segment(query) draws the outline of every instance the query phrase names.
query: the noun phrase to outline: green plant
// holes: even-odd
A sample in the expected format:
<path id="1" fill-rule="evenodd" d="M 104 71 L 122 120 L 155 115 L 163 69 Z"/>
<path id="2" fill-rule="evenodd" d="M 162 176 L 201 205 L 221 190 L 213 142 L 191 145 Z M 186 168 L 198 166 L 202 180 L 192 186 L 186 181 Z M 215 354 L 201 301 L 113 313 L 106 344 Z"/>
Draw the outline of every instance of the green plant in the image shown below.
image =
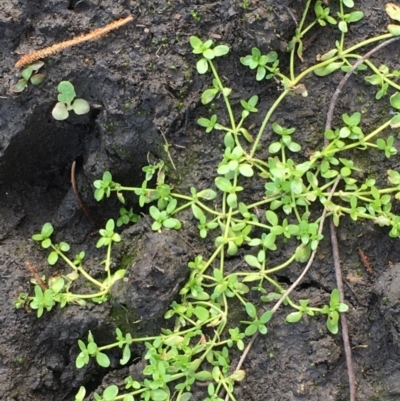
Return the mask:
<path id="1" fill-rule="evenodd" d="M 130 400 L 139 396 L 147 400 L 190 400 L 193 380 L 209 382 L 206 400 L 219 400 L 222 389 L 230 400 L 235 400 L 234 384 L 245 377 L 241 369 L 231 370 L 230 348 L 244 349 L 247 338 L 258 333 L 265 334 L 276 309 L 250 302 L 246 297 L 251 289 L 260 293 L 262 301 L 268 304 L 277 301 L 295 310 L 285 318 L 288 323 L 299 322 L 305 314 L 310 316 L 327 315 L 326 327 L 333 334 L 337 334 L 340 314 L 348 311 L 348 306 L 340 302 L 338 289 L 332 289 L 329 305 L 311 306 L 309 300 L 296 301 L 285 294 L 285 288 L 275 280 L 274 273 L 288 268 L 294 262 L 306 263 L 316 251 L 322 238 L 323 216 L 313 204 L 319 204 L 338 226 L 344 214 L 355 220 L 368 219 L 382 226 L 388 226 L 392 237 L 400 236 L 400 217 L 392 211 L 392 202 L 400 197 L 400 174 L 392 169 L 387 172 L 388 188 L 379 188 L 374 178 L 359 179 L 356 157 L 348 151 L 382 151 L 388 159 L 397 153 L 393 136 L 379 137 L 387 128 L 400 126 L 400 95 L 396 92 L 390 96 L 390 104 L 396 111 L 395 115 L 369 132 L 364 132 L 360 112 L 345 113 L 336 127 L 320 131 L 326 143 L 305 160 L 301 160 L 301 144 L 296 141 L 296 128 L 285 126 L 284 121 L 271 121 L 274 111 L 291 91 L 308 96 L 302 80 L 313 73 L 323 77 L 337 70 L 349 71 L 353 60 L 361 59 L 356 50 L 373 42 L 393 37 L 391 32 L 345 48 L 344 43 L 347 26 L 363 16 L 358 12 L 346 13 L 343 8 L 352 6 L 351 0 L 339 1 L 338 22 L 331 16 L 331 10 L 318 0 L 314 8 L 315 20 L 305 27 L 311 1 L 307 1 L 303 17 L 289 46 L 290 60 L 288 75 L 281 72 L 277 53 L 271 52 L 264 56 L 254 47 L 251 54 L 241 58 L 242 64 L 257 71 L 256 80 L 276 79 L 284 88 L 266 114 L 257 134 L 250 133 L 247 121 L 253 113 L 258 113 L 258 96 L 240 100 L 241 110 L 236 116 L 230 102 L 231 88 L 225 86 L 214 63 L 217 58 L 228 53 L 229 47 L 194 37 L 189 38 L 194 53 L 200 56 L 196 66 L 199 74 L 212 73 L 212 85 L 202 93 L 201 100 L 205 106 L 219 97 L 225 102 L 228 124 L 215 113 L 197 120 L 207 133 L 222 132 L 225 149 L 214 181 L 215 187 L 198 191 L 192 187 L 189 194 L 176 193 L 164 180 L 164 175 L 160 174 L 155 188 L 148 187 L 150 179 L 164 168 L 158 165 L 145 167 L 146 176 L 141 187 L 126 187 L 113 181 L 111 173 L 105 172 L 102 179 L 95 182 L 97 201 L 115 192 L 122 201 L 121 193 L 128 191 L 137 194 L 141 206 L 154 202 L 158 205 L 149 207 L 153 230 L 179 229 L 179 212 L 190 208 L 202 239 L 211 233 L 215 243 L 215 250 L 210 256 L 198 255 L 187 264 L 191 275 L 180 292 L 181 299 L 173 302 L 164 318 L 175 319 L 175 330 L 163 330 L 161 334 L 146 338 L 129 337 L 126 343 L 120 334 L 116 343 L 98 347 L 101 351 L 117 346 L 121 348 L 132 342 L 144 342 L 147 349 L 145 358 L 148 363 L 144 371 L 146 379 L 141 383 L 130 377 L 126 378 L 126 391 L 122 395 L 117 387 L 108 387 L 113 400 Z M 316 24 L 326 24 L 339 25 L 340 40 L 336 42 L 336 48 L 321 56 L 318 62 L 296 75 L 295 56 L 302 57 L 302 37 Z M 288 244 L 298 243 L 295 251 L 287 260 L 276 266 L 270 266 L 270 254 Z M 245 204 L 246 195 L 252 188 L 247 181 L 250 176 L 263 182 L 264 192 L 258 199 Z M 268 123 L 277 138 L 268 144 L 269 158 L 256 157 Z M 362 60 L 365 68 L 369 68 L 393 89 L 400 89 L 386 72 L 367 60 Z M 229 304 L 232 297 L 241 303 L 245 314 L 239 324 L 231 322 Z M 232 258 L 243 258 L 246 265 L 238 271 L 232 270 L 228 261 Z M 104 394 L 95 396 L 97 400 L 104 399 Z"/>
<path id="2" fill-rule="evenodd" d="M 249 0 L 243 0 L 241 6 L 244 10 L 249 10 L 251 5 L 251 1 Z"/>
<path id="3" fill-rule="evenodd" d="M 213 64 L 207 62 L 210 60 L 212 60 L 217 57 L 220 57 L 227 54 L 229 51 L 229 47 L 225 45 L 221 45 L 212 47 L 213 43 L 210 39 L 204 42 L 203 42 L 198 38 L 193 35 L 190 39 L 190 43 L 193 49 L 193 54 L 200 54 L 202 57 L 198 61 L 196 65 L 197 70 L 199 74 L 203 74 L 207 72 L 209 67 L 213 68 Z M 219 86 L 215 87 L 214 85 L 213 91 L 217 90 L 214 94 L 218 93 Z M 211 98 L 209 101 L 213 100 Z"/>
<path id="4" fill-rule="evenodd" d="M 133 223 L 137 223 L 140 219 L 140 216 L 134 213 L 131 207 L 129 211 L 127 209 L 123 207 L 121 208 L 120 209 L 120 216 L 117 221 L 116 225 L 119 227 L 125 224 Z"/>
<path id="5" fill-rule="evenodd" d="M 345 304 L 340 302 L 339 297 L 339 291 L 336 289 L 334 289 L 331 294 L 330 299 L 330 305 L 325 305 L 321 308 L 309 307 L 309 300 L 299 300 L 299 306 L 294 305 L 292 306 L 299 311 L 290 314 L 286 317 L 286 321 L 290 323 L 294 323 L 300 321 L 303 315 L 306 314 L 313 317 L 317 313 L 326 314 L 328 315 L 326 324 L 329 331 L 333 334 L 337 334 L 338 330 L 339 314 L 348 311 L 348 306 Z"/>
<path id="6" fill-rule="evenodd" d="M 338 127 L 321 133 L 329 142 L 304 161 L 292 158 L 292 154 L 299 154 L 302 146 L 294 140 L 295 130 L 275 121 L 270 124 L 278 139 L 269 144 L 269 157 L 266 161 L 256 156 L 266 127 L 274 111 L 285 97 L 298 86 L 307 75 L 314 73 L 324 76 L 346 65 L 353 56 L 354 48 L 335 50 L 334 55 L 319 62 L 296 76 L 291 65 L 287 76 L 278 69 L 279 63 L 275 52 L 266 57 L 253 48 L 252 54 L 241 59 L 242 63 L 252 69 L 258 69 L 256 80 L 275 78 L 282 82 L 283 92 L 267 112 L 255 138 L 245 126 L 252 113 L 257 113 L 258 96 L 240 100 L 242 110 L 236 118 L 229 100 L 232 89 L 225 86 L 214 65 L 214 58 L 227 54 L 229 49 L 224 45 L 215 46 L 211 40 L 204 41 L 192 36 L 190 42 L 194 53 L 200 56 L 196 71 L 203 74 L 210 70 L 213 76 L 212 86 L 204 91 L 201 98 L 203 104 L 210 104 L 219 94 L 226 105 L 229 125 L 220 123 L 217 114 L 200 118 L 197 123 L 209 133 L 213 131 L 222 132 L 225 150 L 214 181 L 216 190 L 210 188 L 198 192 L 194 187 L 187 196 L 176 192 L 164 182 L 164 175 L 160 173 L 155 188 L 149 189 L 150 179 L 164 168 L 159 165 L 145 167 L 146 177 L 141 187 L 126 187 L 113 181 L 110 172 L 105 172 L 102 179 L 95 182 L 97 201 L 115 192 L 122 201 L 121 193 L 128 191 L 138 194 L 140 206 L 157 201 L 157 206 L 150 206 L 150 214 L 154 221 L 152 227 L 155 231 L 181 228 L 177 215 L 184 209 L 190 208 L 198 225 L 200 238 L 206 238 L 210 232 L 214 232 L 215 250 L 208 258 L 198 254 L 189 264 L 190 278 L 180 292 L 181 300 L 173 302 L 165 315 L 166 319 L 175 318 L 175 328 L 149 338 L 129 337 L 128 342 L 144 341 L 148 350 L 145 356 L 148 364 L 144 371 L 146 378 L 142 383 L 128 377 L 125 395 L 119 395 L 119 388 L 109 386 L 113 399 L 132 399 L 137 396 L 151 400 L 171 400 L 171 388 L 175 388 L 174 399 L 189 400 L 191 396 L 190 389 L 194 381 L 209 381 L 207 400 L 217 400 L 222 389 L 226 392 L 229 399 L 236 400 L 233 393 L 234 383 L 244 378 L 243 370 L 231 371 L 230 350 L 234 346 L 243 351 L 245 339 L 258 333 L 265 334 L 274 311 L 251 302 L 245 297 L 251 289 L 261 292 L 261 301 L 269 303 L 277 300 L 296 310 L 286 316 L 287 323 L 299 322 L 303 315 L 327 315 L 327 328 L 333 334 L 337 334 L 340 313 L 348 311 L 348 306 L 340 302 L 338 289 L 331 292 L 329 305 L 318 307 L 311 306 L 308 299 L 296 302 L 284 294 L 285 290 L 273 277 L 275 272 L 288 268 L 294 261 L 307 262 L 322 240 L 321 227 L 323 219 L 312 206 L 319 202 L 338 226 L 343 215 L 348 214 L 352 220 L 369 219 L 382 226 L 390 226 L 390 236 L 399 236 L 400 217 L 392 212 L 392 200 L 400 197 L 400 173 L 388 170 L 389 187 L 379 189 L 373 177 L 361 181 L 354 173 L 360 170 L 347 153 L 352 150 L 364 151 L 370 149 L 383 151 L 388 158 L 397 153 L 392 135 L 387 139 L 376 137 L 388 127 L 398 125 L 399 113 L 369 133 L 362 132 L 360 113 L 344 114 Z M 246 184 L 247 177 L 256 177 L 264 182 L 264 197 L 247 205 L 242 200 L 249 189 Z M 293 255 L 277 266 L 269 266 L 269 255 L 289 241 L 297 241 L 298 245 Z M 237 298 L 250 320 L 243 319 L 240 325 L 232 327 L 228 322 L 230 298 Z M 247 267 L 237 272 L 230 272 L 226 264 L 227 258 L 236 256 L 245 244 L 254 251 L 243 251 Z M 331 22 L 328 11 L 318 1 L 315 23 Z M 99 347 L 100 351 L 114 347 L 126 346 L 127 342 L 119 335 L 117 343 Z M 299 52 L 300 42 L 290 48 L 292 61 Z M 392 94 L 391 106 L 399 111 L 398 94 Z M 207 327 L 212 327 L 215 334 L 207 338 L 203 335 Z M 332 185 L 341 182 L 343 186 L 338 190 L 331 190 Z M 297 40 L 304 34 L 300 25 Z M 398 88 L 388 77 L 390 87 Z M 356 47 L 371 43 L 371 38 Z M 210 200 L 214 203 L 213 207 L 207 205 Z"/>
<path id="7" fill-rule="evenodd" d="M 69 115 L 69 111 L 73 110 L 77 115 L 82 115 L 88 113 L 90 109 L 89 103 L 85 99 L 76 98 L 76 93 L 73 85 L 68 81 L 61 81 L 57 88 L 59 93 L 58 96 L 58 101 L 52 111 L 53 118 L 57 120 L 63 120 L 67 119 Z"/>
<path id="8" fill-rule="evenodd" d="M 198 22 L 201 21 L 201 17 L 198 11 L 194 10 L 191 13 L 191 15 L 193 18 L 194 19 Z"/>
<path id="9" fill-rule="evenodd" d="M 45 282 L 45 278 L 39 282 L 36 278 L 32 280 L 35 295 L 31 296 L 22 292 L 14 303 L 17 308 L 22 308 L 27 302 L 32 309 L 37 310 L 37 316 L 40 318 L 45 310 L 49 311 L 58 303 L 61 308 L 70 303 L 78 304 L 82 306 L 86 305 L 87 300 L 94 302 L 101 303 L 107 300 L 110 289 L 115 282 L 123 278 L 125 274 L 125 270 L 121 269 L 111 274 L 111 252 L 112 244 L 121 240 L 120 235 L 114 232 L 114 220 L 109 220 L 106 225 L 105 229 L 100 230 L 100 238 L 95 246 L 99 247 L 106 247 L 106 258 L 103 262 L 106 275 L 105 281 L 100 281 L 91 276 L 84 268 L 83 263 L 85 252 L 78 253 L 73 260 L 67 257 L 66 253 L 70 250 L 70 246 L 66 242 L 54 243 L 51 238 L 54 230 L 50 223 L 45 223 L 40 233 L 34 234 L 32 238 L 40 244 L 42 248 L 51 250 L 47 258 L 49 265 L 55 265 L 61 259 L 67 264 L 72 271 L 67 274 L 63 274 L 51 277 Z M 81 276 L 89 282 L 96 290 L 90 293 L 73 293 L 70 288 Z"/>
<path id="10" fill-rule="evenodd" d="M 338 289 L 331 290 L 329 305 L 313 306 L 308 299 L 296 300 L 289 295 L 294 286 L 288 289 L 276 279 L 276 273 L 289 269 L 293 262 L 310 264 L 323 238 L 322 231 L 325 216 L 331 216 L 336 227 L 346 215 L 354 221 L 369 220 L 390 230 L 390 237 L 400 237 L 400 217 L 393 209 L 393 203 L 400 198 L 400 172 L 387 170 L 387 187 L 382 187 L 374 177 L 360 177 L 357 155 L 361 152 L 382 152 L 388 159 L 396 154 L 395 140 L 386 130 L 400 127 L 400 87 L 386 69 L 380 68 L 356 51 L 375 42 L 400 36 L 400 25 L 390 25 L 386 33 L 347 47 L 345 43 L 349 25 L 363 17 L 359 11 L 348 12 L 354 5 L 352 0 L 338 0 L 335 18 L 333 11 L 323 3 L 307 0 L 302 17 L 289 44 L 289 66 L 286 72 L 281 71 L 277 52 L 262 55 L 260 49 L 252 48 L 251 54 L 241 58 L 242 65 L 256 71 L 256 80 L 273 79 L 283 86 L 274 103 L 266 110 L 261 109 L 257 94 L 240 101 L 238 107 L 232 107 L 231 98 L 232 90 L 218 73 L 216 60 L 230 51 L 227 45 L 214 45 L 212 40 L 203 41 L 194 36 L 189 39 L 194 53 L 200 57 L 196 65 L 199 74 L 211 73 L 210 86 L 202 94 L 201 101 L 205 106 L 220 99 L 225 105 L 227 118 L 223 118 L 212 108 L 210 114 L 197 120 L 207 133 L 220 133 L 224 149 L 212 187 L 200 190 L 192 187 L 189 193 L 181 194 L 165 182 L 165 166 L 162 162 L 144 167 L 145 179 L 140 187 L 129 187 L 113 181 L 112 173 L 106 171 L 94 184 L 96 201 L 115 194 L 125 206 L 124 192 L 132 192 L 138 196 L 140 206 L 148 205 L 154 231 L 180 229 L 179 214 L 184 210 L 190 210 L 201 237 L 214 240 L 214 250 L 209 254 L 197 254 L 188 264 L 189 278 L 164 316 L 175 321 L 173 329 L 165 329 L 153 336 L 141 338 L 117 330 L 115 343 L 99 346 L 90 332 L 86 343 L 80 339 L 76 367 L 81 368 L 94 357 L 101 366 L 110 365 L 105 351 L 115 348 L 122 349 L 121 365 L 129 362 L 131 344 L 142 341 L 146 348 L 144 378 L 141 382 L 130 376 L 125 378 L 125 392 L 113 383 L 94 398 L 98 401 L 132 401 L 138 398 L 155 401 L 173 400 L 187 401 L 192 398 L 191 387 L 196 382 L 204 382 L 207 387 L 206 401 L 220 401 L 224 391 L 227 400 L 235 401 L 234 383 L 244 379 L 245 371 L 231 364 L 232 349 L 243 351 L 250 337 L 267 333 L 269 323 L 282 302 L 290 311 L 285 319 L 289 323 L 299 322 L 304 315 L 328 318 L 325 325 L 331 334 L 338 333 L 340 314 L 348 311 L 348 305 L 341 303 Z M 356 70 L 370 69 L 387 87 L 394 115 L 374 128 L 363 126 L 360 111 L 344 113 L 333 129 L 329 120 L 333 110 L 328 113 L 326 128 L 320 127 L 318 148 L 305 158 L 294 127 L 288 127 L 284 120 L 274 120 L 274 112 L 290 93 L 308 95 L 304 80 L 313 76 L 325 77 L 336 71 L 350 72 L 355 68 L 354 62 L 361 63 Z M 296 66 L 296 59 L 303 56 L 303 38 L 316 24 L 336 26 L 338 38 L 333 47 L 319 58 L 316 63 L 305 68 Z M 101 244 L 110 248 L 117 238 L 110 224 L 102 233 Z M 284 260 L 273 266 L 271 255 L 287 247 L 295 250 Z M 43 309 L 51 307 L 51 298 L 38 290 L 38 297 Z M 257 131 L 253 131 L 251 119 L 254 113 L 262 113 L 263 119 Z M 48 245 L 49 230 L 47 226 L 37 239 Z M 241 310 L 233 320 L 231 306 L 233 298 Z M 261 302 L 250 302 L 249 291 L 259 292 Z M 274 135 L 272 142 L 265 143 L 265 134 L 269 125 Z M 81 386 L 75 401 L 82 401 L 87 391 Z M 59 257 L 64 245 L 60 244 L 52 249 Z M 255 181 L 261 189 L 258 193 L 254 189 Z M 20 304 L 28 295 L 22 294 Z M 154 187 L 149 182 L 155 177 Z"/>
<path id="11" fill-rule="evenodd" d="M 18 80 L 17 84 L 13 87 L 13 91 L 17 93 L 24 91 L 27 87 L 29 82 L 34 85 L 38 85 L 44 80 L 44 75 L 38 72 L 45 62 L 40 61 L 36 61 L 25 68 L 21 73 L 22 78 Z"/>
<path id="12" fill-rule="evenodd" d="M 263 80 L 264 78 L 269 79 L 279 73 L 278 67 L 279 65 L 278 54 L 274 51 L 269 52 L 267 55 L 262 55 L 259 49 L 254 47 L 252 50 L 251 54 L 241 58 L 240 60 L 243 65 L 247 66 L 251 69 L 257 69 L 256 78 L 257 82 Z M 270 66 L 267 65 L 270 64 Z"/>

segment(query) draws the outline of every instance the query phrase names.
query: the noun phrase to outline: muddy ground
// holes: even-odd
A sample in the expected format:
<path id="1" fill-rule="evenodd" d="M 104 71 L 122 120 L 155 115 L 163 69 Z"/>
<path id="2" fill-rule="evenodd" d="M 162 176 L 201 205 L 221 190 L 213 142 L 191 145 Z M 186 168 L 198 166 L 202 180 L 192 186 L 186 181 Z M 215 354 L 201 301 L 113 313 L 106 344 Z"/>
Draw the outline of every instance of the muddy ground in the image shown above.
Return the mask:
<path id="1" fill-rule="evenodd" d="M 183 192 L 193 185 L 200 188 L 212 185 L 221 150 L 221 138 L 216 132 L 206 135 L 195 121 L 209 112 L 199 101 L 200 94 L 209 84 L 209 77 L 197 75 L 188 39 L 192 34 L 227 44 L 233 49 L 229 56 L 218 61 L 219 70 L 234 89 L 233 99 L 247 98 L 256 93 L 261 97 L 260 109 L 266 109 L 280 91 L 275 82 L 259 82 L 238 62 L 254 45 L 264 51 L 277 50 L 285 67 L 288 57 L 283 51 L 295 28 L 294 18 L 300 18 L 304 0 L 256 1 L 231 0 L 211 2 L 204 1 L 54 0 L 35 2 L 20 0 L 0 0 L 0 205 L 0 399 L 8 401 L 49 401 L 72 400 L 81 384 L 92 392 L 104 382 L 120 382 L 129 370 L 139 371 L 142 347 L 134 349 L 136 358 L 130 368 L 118 368 L 119 354 L 112 355 L 112 369 L 104 370 L 92 364 L 81 370 L 76 370 L 77 341 L 91 329 L 100 345 L 113 341 L 115 326 L 133 331 L 133 335 L 156 333 L 165 324 L 161 316 L 183 283 L 195 249 L 212 250 L 213 244 L 198 240 L 195 228 L 187 227 L 178 233 L 153 234 L 144 218 L 139 227 L 123 232 L 123 243 L 113 255 L 115 265 L 135 265 L 129 276 L 141 281 L 127 302 L 120 293 L 108 304 L 56 309 L 37 320 L 35 312 L 14 309 L 12 302 L 20 292 L 31 290 L 24 262 L 29 261 L 47 275 L 55 274 L 45 261 L 45 255 L 30 238 L 48 220 L 56 228 L 56 238 L 70 243 L 74 251 L 85 250 L 93 273 L 100 272 L 98 263 L 103 257 L 90 233 L 96 229 L 79 207 L 70 185 L 71 162 L 77 160 L 77 181 L 85 203 L 102 225 L 111 217 L 117 217 L 119 205 L 113 199 L 99 204 L 94 201 L 92 182 L 109 169 L 117 181 L 132 185 L 140 185 L 148 155 L 154 160 L 167 157 L 163 151 L 163 133 L 171 144 L 171 154 L 178 171 L 171 176 Z M 400 400 L 400 253 L 399 240 L 389 238 L 387 230 L 368 224 L 345 221 L 338 232 L 344 277 L 362 276 L 356 282 L 348 281 L 345 296 L 350 308 L 348 320 L 357 384 L 358 400 Z M 236 390 L 237 399 L 245 401 L 348 400 L 348 383 L 341 335 L 329 335 L 322 319 L 313 319 L 294 325 L 283 324 L 286 311 L 279 311 L 271 323 L 268 335 L 257 340 L 244 365 L 248 376 Z M 297 126 L 296 139 L 310 153 L 322 144 L 321 133 L 329 101 L 342 75 L 338 73 L 322 79 L 306 79 L 309 98 L 291 97 L 275 113 L 288 126 Z M 11 89 L 20 75 L 14 65 L 20 55 L 91 30 L 130 14 L 135 15 L 135 21 L 99 40 L 64 51 L 45 60 L 43 84 L 15 95 Z M 374 102 L 374 91 L 359 75 L 351 79 L 339 102 L 335 115 L 363 110 L 363 127 L 372 127 L 389 115 L 388 101 Z M 321 247 L 315 265 L 294 296 L 325 301 L 335 284 L 330 245 L 327 239 Z M 57 122 L 50 116 L 57 95 L 56 86 L 62 80 L 71 80 L 80 96 L 91 103 L 91 113 Z M 351 39 L 354 43 L 384 30 L 388 22 L 382 0 L 360 0 L 356 6 L 365 12 L 365 18 L 351 29 Z M 305 64 L 330 48 L 334 31 L 315 26 L 305 44 Z M 398 157 L 390 160 L 372 154 L 358 161 L 367 174 L 382 177 L 386 169 L 399 167 Z M 373 56 L 377 66 L 381 62 L 396 65 L 400 44 L 395 44 Z M 300 274 L 300 265 L 278 277 L 282 285 L 288 286 Z M 359 248 L 367 254 L 373 267 L 373 275 L 367 273 L 358 256 Z M 153 273 L 157 267 L 164 270 L 162 277 Z M 143 318 L 140 323 L 132 324 L 139 314 Z M 200 388 L 196 400 L 205 398 Z"/>

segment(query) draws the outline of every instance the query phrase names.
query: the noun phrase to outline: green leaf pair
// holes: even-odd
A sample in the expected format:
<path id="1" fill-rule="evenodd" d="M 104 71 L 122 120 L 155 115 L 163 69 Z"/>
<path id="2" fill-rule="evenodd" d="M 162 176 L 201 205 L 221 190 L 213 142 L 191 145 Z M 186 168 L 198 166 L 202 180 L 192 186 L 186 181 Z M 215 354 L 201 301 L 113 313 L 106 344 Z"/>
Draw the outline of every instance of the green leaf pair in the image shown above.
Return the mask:
<path id="1" fill-rule="evenodd" d="M 63 120 L 67 119 L 69 115 L 69 111 L 73 110 L 77 115 L 82 115 L 88 113 L 90 109 L 89 103 L 86 100 L 78 98 L 75 99 L 76 93 L 73 85 L 68 81 L 61 81 L 57 88 L 59 92 L 58 101 L 52 111 L 53 118 L 57 120 Z"/>
<path id="2" fill-rule="evenodd" d="M 98 364 L 103 367 L 106 368 L 110 366 L 110 360 L 105 353 L 101 352 L 99 348 L 95 342 L 91 331 L 89 331 L 88 338 L 88 342 L 87 346 L 82 340 L 78 340 L 78 345 L 81 351 L 78 355 L 76 361 L 76 367 L 79 369 L 88 364 L 91 357 L 95 357 Z"/>
<path id="3" fill-rule="evenodd" d="M 272 317 L 272 312 L 269 310 L 265 312 L 258 319 L 257 315 L 257 311 L 253 303 L 247 302 L 245 305 L 246 313 L 254 320 L 250 322 L 248 321 L 241 321 L 248 325 L 244 333 L 247 336 L 253 336 L 257 331 L 262 334 L 266 334 L 267 330 L 266 323 L 268 323 Z"/>
<path id="4" fill-rule="evenodd" d="M 39 85 L 44 79 L 44 75 L 38 72 L 40 68 L 45 64 L 41 61 L 37 61 L 30 65 L 21 72 L 22 77 L 13 88 L 13 92 L 19 93 L 23 91 L 27 88 L 29 81 L 33 85 Z"/>
<path id="5" fill-rule="evenodd" d="M 202 42 L 199 38 L 195 36 L 190 36 L 190 43 L 193 49 L 193 54 L 201 54 L 203 57 L 196 63 L 196 68 L 199 74 L 203 74 L 207 72 L 209 67 L 209 62 L 216 57 L 220 57 L 227 54 L 229 51 L 229 47 L 225 45 L 219 45 L 212 48 L 213 43 L 214 42 L 210 39 L 205 42 Z"/>
<path id="6" fill-rule="evenodd" d="M 253 47 L 250 55 L 240 58 L 240 62 L 251 69 L 257 69 L 256 76 L 256 80 L 259 81 L 263 80 L 264 78 L 271 79 L 275 74 L 278 70 L 279 62 L 277 53 L 274 51 L 269 52 L 267 55 L 262 55 L 259 49 L 255 47 Z M 272 64 L 269 67 L 268 64 Z"/>

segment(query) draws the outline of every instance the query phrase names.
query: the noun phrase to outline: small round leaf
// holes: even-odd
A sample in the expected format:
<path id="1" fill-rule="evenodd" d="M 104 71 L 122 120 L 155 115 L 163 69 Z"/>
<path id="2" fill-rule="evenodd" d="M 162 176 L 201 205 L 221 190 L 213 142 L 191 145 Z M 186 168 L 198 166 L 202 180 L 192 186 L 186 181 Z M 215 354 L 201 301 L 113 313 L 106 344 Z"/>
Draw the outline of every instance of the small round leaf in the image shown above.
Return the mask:
<path id="1" fill-rule="evenodd" d="M 44 79 L 44 74 L 36 74 L 31 77 L 30 82 L 34 85 L 39 85 Z"/>
<path id="2" fill-rule="evenodd" d="M 206 59 L 204 58 L 203 58 L 199 60 L 196 65 L 197 72 L 200 74 L 203 74 L 207 72 L 208 68 L 208 63 Z"/>
<path id="3" fill-rule="evenodd" d="M 391 106 L 399 110 L 400 110 L 400 92 L 397 92 L 390 97 L 390 102 Z"/>
<path id="4" fill-rule="evenodd" d="M 90 105 L 89 104 L 86 100 L 78 98 L 79 99 L 75 99 L 72 105 L 72 108 L 77 115 L 82 115 L 88 113 L 90 109 Z"/>
<path id="5" fill-rule="evenodd" d="M 118 388 L 116 385 L 110 385 L 105 389 L 103 393 L 103 397 L 105 401 L 113 401 L 118 394 L 119 389 Z"/>
<path id="6" fill-rule="evenodd" d="M 58 101 L 66 104 L 70 104 L 75 97 L 76 95 L 74 88 L 74 86 L 68 81 L 61 81 L 57 88 L 60 93 L 58 96 Z"/>
<path id="7" fill-rule="evenodd" d="M 102 367 L 106 368 L 110 366 L 110 361 L 108 357 L 105 353 L 99 352 L 96 355 L 96 360 L 98 364 Z"/>
<path id="8" fill-rule="evenodd" d="M 64 120 L 68 118 L 69 114 L 69 113 L 64 103 L 62 103 L 58 102 L 55 106 L 52 111 L 52 115 L 54 119 L 59 120 Z"/>
<path id="9" fill-rule="evenodd" d="M 50 265 L 54 265 L 57 262 L 58 258 L 58 254 L 54 251 L 50 253 L 47 260 Z"/>
<path id="10" fill-rule="evenodd" d="M 219 57 L 224 55 L 228 53 L 229 51 L 229 47 L 225 45 L 217 45 L 213 50 L 216 57 Z"/>
<path id="11" fill-rule="evenodd" d="M 13 91 L 16 93 L 19 93 L 25 90 L 27 86 L 27 81 L 23 79 L 22 79 L 17 82 L 17 84 L 13 87 Z"/>

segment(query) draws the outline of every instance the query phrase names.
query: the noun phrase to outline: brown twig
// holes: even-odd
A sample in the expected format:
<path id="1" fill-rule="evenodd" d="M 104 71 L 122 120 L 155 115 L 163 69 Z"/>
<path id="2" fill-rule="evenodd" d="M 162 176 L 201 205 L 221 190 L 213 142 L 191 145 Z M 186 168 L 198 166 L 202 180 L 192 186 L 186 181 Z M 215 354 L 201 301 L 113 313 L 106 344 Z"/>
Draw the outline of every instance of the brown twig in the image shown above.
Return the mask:
<path id="1" fill-rule="evenodd" d="M 368 274 L 372 275 L 375 273 L 372 265 L 369 258 L 365 252 L 361 249 L 358 249 L 358 252 L 361 262 L 366 270 Z"/>
<path id="2" fill-rule="evenodd" d="M 133 16 L 131 15 L 127 17 L 110 23 L 103 27 L 96 29 L 92 31 L 87 34 L 79 36 L 69 40 L 61 42 L 37 51 L 32 52 L 20 58 L 15 65 L 15 67 L 20 68 L 27 65 L 31 64 L 36 61 L 40 59 L 44 58 L 68 48 L 84 42 L 89 41 L 97 40 L 111 31 L 119 28 L 124 25 L 133 20 Z"/>
<path id="3" fill-rule="evenodd" d="M 342 335 L 345 353 L 349 382 L 350 401 L 356 401 L 356 385 L 353 365 L 352 360 L 352 353 L 349 338 L 347 320 L 346 316 L 342 313 L 340 319 L 341 323 Z M 343 282 L 340 263 L 339 249 L 338 244 L 336 230 L 332 220 L 330 222 L 330 229 L 332 249 L 333 256 L 335 269 L 336 282 L 337 286 L 340 296 L 340 302 L 344 304 L 344 299 Z"/>
<path id="4" fill-rule="evenodd" d="M 301 274 L 291 286 L 290 286 L 271 310 L 272 314 L 276 312 L 280 306 L 288 296 L 299 284 L 307 273 L 311 267 L 315 258 L 318 248 L 318 246 L 312 253 L 308 262 L 306 266 Z M 256 332 L 251 339 L 249 343 L 243 352 L 241 357 L 234 371 L 239 371 L 246 358 L 255 341 L 258 336 L 259 332 Z M 319 226 L 318 235 L 322 234 L 322 232 L 326 216 L 327 211 L 328 210 L 324 208 Z M 334 184 L 330 191 L 328 198 L 328 202 L 331 199 L 342 176 L 338 175 Z M 228 401 L 229 397 L 228 393 L 224 401 Z"/>
<path id="5" fill-rule="evenodd" d="M 350 69 L 342 79 L 333 95 L 328 109 L 325 128 L 325 131 L 331 129 L 334 109 L 338 98 L 345 84 L 356 69 L 368 58 L 377 51 L 400 38 L 396 37 L 383 42 L 361 57 Z M 347 368 L 349 381 L 350 401 L 356 401 L 356 388 L 352 356 L 348 332 L 347 320 L 345 315 L 341 315 L 341 324 L 343 341 L 346 359 Z M 335 269 L 336 283 L 340 296 L 340 302 L 344 303 L 344 295 L 342 275 L 341 271 L 339 251 L 336 230 L 332 220 L 330 222 L 330 228 L 332 248 Z M 325 138 L 325 146 L 328 142 Z"/>
<path id="6" fill-rule="evenodd" d="M 41 278 L 38 269 L 29 262 L 27 260 L 25 263 L 25 267 L 28 269 L 31 274 L 31 276 L 35 279 L 36 283 L 40 286 L 43 291 L 44 291 L 49 288 L 47 286 Z"/>
<path id="7" fill-rule="evenodd" d="M 97 228 L 101 228 L 101 226 L 97 220 L 95 219 L 86 206 L 83 201 L 78 187 L 76 181 L 75 175 L 76 165 L 76 161 L 73 161 L 71 168 L 71 183 L 73 191 L 78 201 L 79 205 L 85 214 L 88 218 Z"/>

